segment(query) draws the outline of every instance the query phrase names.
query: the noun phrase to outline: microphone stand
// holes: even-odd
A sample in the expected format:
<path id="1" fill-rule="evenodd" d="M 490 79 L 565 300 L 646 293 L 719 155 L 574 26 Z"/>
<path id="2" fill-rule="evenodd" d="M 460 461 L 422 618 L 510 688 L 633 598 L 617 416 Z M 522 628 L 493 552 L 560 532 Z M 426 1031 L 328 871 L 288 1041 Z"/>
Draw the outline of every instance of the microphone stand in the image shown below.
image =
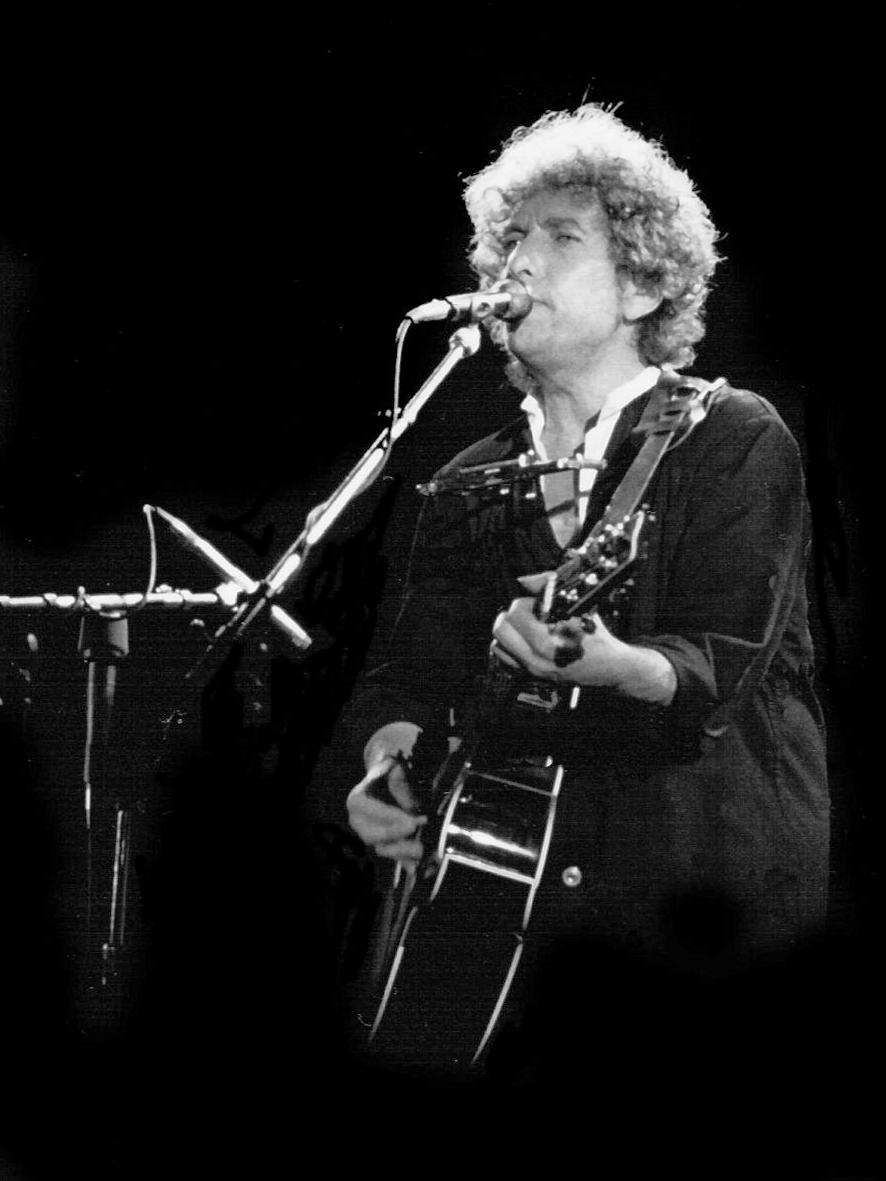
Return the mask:
<path id="1" fill-rule="evenodd" d="M 266 608 L 271 622 L 288 637 L 296 650 L 304 653 L 311 645 L 311 637 L 274 600 L 294 582 L 309 553 L 318 545 L 358 495 L 370 485 L 383 468 L 391 447 L 415 422 L 420 411 L 459 362 L 477 352 L 481 342 L 480 328 L 474 323 L 451 334 L 448 352 L 387 430 L 383 431 L 328 499 L 309 512 L 304 528 L 261 581 L 253 580 L 186 524 L 160 508 L 153 508 L 189 547 L 229 581 L 212 593 L 202 594 L 165 588 L 146 593 L 87 595 L 81 586 L 76 595 L 60 595 L 50 592 L 20 596 L 0 595 L 0 610 L 55 611 L 83 615 L 77 649 L 87 665 L 86 726 L 83 766 L 83 818 L 86 852 L 86 966 L 88 995 L 102 1000 L 101 1017 L 116 1019 L 120 996 L 110 993 L 120 974 L 118 953 L 126 941 L 127 895 L 131 853 L 133 804 L 118 790 L 111 809 L 113 844 L 106 894 L 107 911 L 100 923 L 95 916 L 95 850 L 98 806 L 107 817 L 111 727 L 116 695 L 118 666 L 128 653 L 128 615 L 142 609 L 186 609 L 222 606 L 230 617 L 213 635 L 202 655 L 185 676 L 191 682 L 223 644 L 227 653 Z M 94 939 L 102 939 L 97 966 L 94 961 Z"/>
<path id="2" fill-rule="evenodd" d="M 84 816 L 86 843 L 86 880 L 85 919 L 87 947 L 93 945 L 93 788 L 100 809 L 111 802 L 108 771 L 110 765 L 111 731 L 118 665 L 129 653 L 129 622 L 124 614 L 82 613 L 77 650 L 87 665 L 85 736 L 83 766 Z M 129 810 L 124 807 L 119 789 L 112 803 L 114 838 L 110 887 L 109 915 L 105 938 L 101 946 L 101 986 L 107 987 L 109 975 L 114 973 L 117 950 L 125 938 L 127 872 L 131 823 Z M 97 681 L 101 686 L 101 696 L 97 694 Z"/>
<path id="3" fill-rule="evenodd" d="M 328 499 L 313 509 L 308 515 L 304 528 L 261 581 L 247 591 L 231 616 L 213 636 L 205 653 L 188 675 L 194 676 L 211 652 L 223 641 L 236 642 L 272 601 L 292 585 L 309 554 L 326 535 L 350 505 L 373 481 L 384 467 L 391 447 L 415 422 L 420 411 L 459 362 L 475 354 L 480 347 L 481 333 L 478 325 L 472 324 L 455 331 L 450 337 L 448 352 L 388 428 L 382 432 Z M 275 605 L 271 607 L 271 614 L 280 609 Z"/>
<path id="4" fill-rule="evenodd" d="M 121 996 L 117 985 L 120 972 L 119 954 L 126 944 L 128 894 L 132 841 L 132 815 L 145 805 L 140 800 L 128 798 L 118 783 L 112 786 L 112 730 L 119 666 L 129 653 L 129 614 L 141 609 L 184 610 L 215 608 L 230 609 L 230 598 L 222 592 L 196 593 L 182 589 L 161 588 L 152 592 L 87 594 L 82 586 L 75 595 L 59 595 L 52 592 L 19 596 L 0 595 L 0 611 L 55 612 L 81 617 L 77 649 L 86 665 L 85 728 L 82 766 L 82 827 L 84 852 L 82 910 L 84 934 L 79 1000 L 85 1002 L 80 1014 L 89 1025 L 111 1025 L 119 1015 Z"/>
<path id="5" fill-rule="evenodd" d="M 448 352 L 388 428 L 381 433 L 329 498 L 309 513 L 303 530 L 260 582 L 253 579 L 183 521 L 157 506 L 145 506 L 163 519 L 183 543 L 229 582 L 217 589 L 228 597 L 231 614 L 210 639 L 200 656 L 184 676 L 185 685 L 193 691 L 199 683 L 205 684 L 212 672 L 221 668 L 247 630 L 266 610 L 271 622 L 285 635 L 301 655 L 312 647 L 312 638 L 274 600 L 293 584 L 309 553 L 318 545 L 356 497 L 369 486 L 382 470 L 391 447 L 415 422 L 420 411 L 450 373 L 460 361 L 475 354 L 481 343 L 480 327 L 473 323 L 456 331 L 450 336 Z M 164 726 L 164 744 L 182 724 L 187 710 L 183 704 L 171 712 Z M 397 334 L 400 339 L 408 326 L 406 319 Z"/>

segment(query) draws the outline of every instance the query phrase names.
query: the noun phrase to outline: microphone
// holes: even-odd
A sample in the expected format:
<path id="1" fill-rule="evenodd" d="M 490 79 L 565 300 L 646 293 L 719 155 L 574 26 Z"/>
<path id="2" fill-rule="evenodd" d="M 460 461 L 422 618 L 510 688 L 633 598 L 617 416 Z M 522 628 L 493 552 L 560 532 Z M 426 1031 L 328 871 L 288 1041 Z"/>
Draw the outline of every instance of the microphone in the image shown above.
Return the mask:
<path id="1" fill-rule="evenodd" d="M 404 317 L 414 323 L 451 320 L 458 322 L 468 321 L 473 322 L 481 321 L 491 316 L 502 320 L 513 320 L 521 318 L 529 312 L 533 302 L 529 291 L 520 283 L 513 281 L 502 281 L 489 290 L 455 295 L 429 301 L 410 310 Z"/>
<path id="2" fill-rule="evenodd" d="M 202 557 L 207 564 L 227 579 L 238 591 L 248 595 L 255 594 L 262 585 L 231 562 L 213 545 L 194 531 L 185 522 L 157 506 L 145 506 L 163 519 L 188 548 Z M 299 649 L 307 649 L 313 642 L 309 634 L 285 611 L 277 604 L 268 607 L 272 621 Z M 219 600 L 232 607 L 236 604 L 237 595 L 231 595 L 229 589 L 223 585 L 215 589 Z"/>
<path id="3" fill-rule="evenodd" d="M 257 589 L 258 583 L 232 563 L 213 545 L 194 531 L 183 521 L 158 506 L 147 506 L 157 515 L 161 517 L 188 548 L 203 558 L 206 563 L 245 593 L 250 594 Z"/>

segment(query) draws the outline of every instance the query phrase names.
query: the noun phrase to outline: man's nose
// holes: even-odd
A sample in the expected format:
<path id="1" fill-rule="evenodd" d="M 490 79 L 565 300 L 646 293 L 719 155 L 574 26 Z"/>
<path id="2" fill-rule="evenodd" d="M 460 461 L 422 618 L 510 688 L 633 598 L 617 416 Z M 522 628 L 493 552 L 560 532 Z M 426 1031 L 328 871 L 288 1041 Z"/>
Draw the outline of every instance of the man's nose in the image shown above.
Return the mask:
<path id="1" fill-rule="evenodd" d="M 528 235 L 513 248 L 508 260 L 506 269 L 508 277 L 520 281 L 537 276 L 539 263 L 536 251 Z"/>

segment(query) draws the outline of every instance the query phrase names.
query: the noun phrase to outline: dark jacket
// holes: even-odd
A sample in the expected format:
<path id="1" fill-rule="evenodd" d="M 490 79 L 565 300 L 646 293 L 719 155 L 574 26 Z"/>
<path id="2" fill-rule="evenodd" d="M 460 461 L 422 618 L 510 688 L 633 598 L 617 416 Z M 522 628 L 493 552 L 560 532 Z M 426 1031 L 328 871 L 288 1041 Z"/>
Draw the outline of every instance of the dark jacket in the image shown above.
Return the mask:
<path id="1" fill-rule="evenodd" d="M 810 535 L 798 446 L 772 406 L 758 395 L 725 387 L 716 397 L 706 420 L 664 459 L 645 496 L 654 515 L 630 600 L 615 629 L 624 640 L 659 650 L 674 664 L 678 685 L 673 701 L 664 710 L 594 690 L 583 690 L 580 707 L 551 735 L 552 751 L 567 767 L 551 855 L 532 921 L 540 942 L 579 931 L 681 957 L 739 949 L 754 951 L 793 943 L 823 921 L 827 887 L 829 813 L 822 722 L 812 688 L 813 655 L 804 579 Z M 431 730 L 469 695 L 484 666 L 494 616 L 522 591 L 516 577 L 557 567 L 564 559 L 544 514 L 543 498 L 523 486 L 512 494 L 441 495 L 428 500 L 419 525 L 414 561 L 389 660 L 369 681 L 358 711 L 366 737 L 383 722 L 407 718 Z M 622 413 L 587 508 L 586 529 L 597 521 L 643 440 L 631 433 L 648 400 L 640 397 Z M 457 455 L 443 471 L 518 455 L 530 446 L 522 418 Z M 580 869 L 580 885 L 564 885 L 565 868 Z"/>

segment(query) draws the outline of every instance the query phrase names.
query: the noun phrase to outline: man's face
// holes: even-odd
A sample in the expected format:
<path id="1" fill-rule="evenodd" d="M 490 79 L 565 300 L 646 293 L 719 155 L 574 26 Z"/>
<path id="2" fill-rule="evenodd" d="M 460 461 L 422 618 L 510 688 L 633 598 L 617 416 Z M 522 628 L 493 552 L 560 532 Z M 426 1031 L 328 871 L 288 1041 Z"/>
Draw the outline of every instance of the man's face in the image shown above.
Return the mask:
<path id="1" fill-rule="evenodd" d="M 507 275 L 525 283 L 533 297 L 533 307 L 526 317 L 509 325 L 508 343 L 511 351 L 535 372 L 553 377 L 564 372 L 583 368 L 615 349 L 630 345 L 633 335 L 631 295 L 634 288 L 621 286 L 611 256 L 605 216 L 592 198 L 583 198 L 564 190 L 542 189 L 517 207 L 505 230 L 504 242 L 508 252 Z"/>

